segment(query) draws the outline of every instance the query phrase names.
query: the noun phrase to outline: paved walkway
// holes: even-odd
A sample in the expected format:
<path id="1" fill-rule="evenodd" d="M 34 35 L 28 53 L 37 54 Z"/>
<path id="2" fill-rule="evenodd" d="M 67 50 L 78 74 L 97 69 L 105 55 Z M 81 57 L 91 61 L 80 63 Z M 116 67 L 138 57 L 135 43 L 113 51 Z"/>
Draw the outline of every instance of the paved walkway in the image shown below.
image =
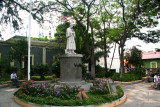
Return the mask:
<path id="1" fill-rule="evenodd" d="M 145 82 L 137 84 L 131 85 L 124 85 L 126 86 L 122 85 L 122 86 L 124 90 L 126 95 L 127 95 L 127 101 L 121 105 L 117 107 L 160 107 L 160 90 L 156 90 L 153 88 L 151 86 L 152 83 L 143 83 Z"/>
<path id="2" fill-rule="evenodd" d="M 129 85 L 122 85 L 123 88 L 125 92 L 126 95 L 127 93 L 127 101 L 121 105 L 117 107 L 160 107 L 160 90 L 156 90 L 153 88 L 151 88 L 151 84 L 153 83 L 137 83 L 139 84 Z M 14 102 L 13 97 L 13 93 L 19 88 L 13 88 L 8 87 L 4 88 L 0 88 L 0 107 L 22 107 L 20 106 Z"/>
<path id="3" fill-rule="evenodd" d="M 16 103 L 14 102 L 13 97 L 13 93 L 17 90 L 19 89 L 17 88 L 13 88 L 8 87 L 4 88 L 0 88 L 0 107 L 22 107 L 20 106 Z"/>

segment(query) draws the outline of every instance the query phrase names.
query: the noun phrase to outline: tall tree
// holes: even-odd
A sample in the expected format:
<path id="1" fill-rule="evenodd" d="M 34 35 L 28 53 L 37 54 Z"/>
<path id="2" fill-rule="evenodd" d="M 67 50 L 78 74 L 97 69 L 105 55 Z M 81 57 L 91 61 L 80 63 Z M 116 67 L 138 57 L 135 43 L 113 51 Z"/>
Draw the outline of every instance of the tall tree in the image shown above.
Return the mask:
<path id="1" fill-rule="evenodd" d="M 107 58 L 109 50 L 108 51 L 109 47 L 109 45 L 108 47 L 109 42 L 111 42 L 108 37 L 107 34 L 108 36 L 109 31 L 111 28 L 111 23 L 113 26 L 113 21 L 115 17 L 116 16 L 114 16 L 116 12 L 115 3 L 112 2 L 112 0 L 108 1 L 110 0 L 100 0 L 100 8 L 98 12 L 100 16 L 100 18 L 95 19 L 99 21 L 99 25 L 97 24 L 96 23 L 97 27 L 95 28 L 97 28 L 99 36 L 99 38 L 101 38 L 102 49 L 104 53 L 103 52 L 104 62 L 104 66 L 106 70 L 107 68 Z"/>
<path id="2" fill-rule="evenodd" d="M 25 55 L 27 55 L 27 48 L 28 50 L 27 46 L 28 48 L 27 41 L 22 39 L 23 40 L 18 40 L 11 44 L 11 50 L 9 52 L 10 59 L 14 61 L 18 61 L 18 62 L 20 66 L 20 70 L 22 67 L 22 62 Z"/>
<path id="3" fill-rule="evenodd" d="M 144 2 L 139 0 L 132 0 L 128 1 L 122 0 L 116 0 L 116 1 L 119 5 L 122 10 L 121 15 L 119 27 L 119 42 L 118 40 L 119 46 L 120 63 L 121 75 L 122 78 L 124 74 L 124 49 L 125 43 L 128 38 L 134 37 L 143 38 L 143 39 L 147 38 L 145 34 L 145 37 L 140 31 L 140 30 L 142 27 L 151 26 L 149 27 L 155 26 L 158 22 L 155 20 L 154 19 L 153 14 L 149 13 L 150 12 L 142 11 L 145 9 L 140 6 L 142 6 Z"/>

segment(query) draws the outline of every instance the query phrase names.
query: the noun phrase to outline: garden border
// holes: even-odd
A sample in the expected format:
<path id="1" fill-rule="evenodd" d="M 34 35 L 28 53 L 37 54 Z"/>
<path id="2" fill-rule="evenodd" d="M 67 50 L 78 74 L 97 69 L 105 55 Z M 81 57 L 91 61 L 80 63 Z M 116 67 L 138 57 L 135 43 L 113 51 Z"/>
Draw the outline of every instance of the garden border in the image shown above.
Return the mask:
<path id="1" fill-rule="evenodd" d="M 96 106 L 99 107 L 114 107 L 119 105 L 123 103 L 127 100 L 127 96 L 125 95 L 119 99 L 116 100 L 111 103 L 106 103 L 102 105 Z M 21 101 L 16 97 L 14 95 L 14 101 L 18 104 L 24 107 L 39 107 L 39 106 L 32 103 L 25 103 Z M 47 105 L 49 106 L 45 105 L 40 107 L 70 107 L 68 106 L 55 106 Z M 87 106 L 72 106 L 75 107 L 93 107 L 93 105 L 89 105 Z"/>
<path id="2" fill-rule="evenodd" d="M 144 81 L 145 80 L 136 80 L 138 81 L 125 82 L 118 81 L 114 81 L 115 85 L 116 84 L 129 85 L 140 83 Z"/>

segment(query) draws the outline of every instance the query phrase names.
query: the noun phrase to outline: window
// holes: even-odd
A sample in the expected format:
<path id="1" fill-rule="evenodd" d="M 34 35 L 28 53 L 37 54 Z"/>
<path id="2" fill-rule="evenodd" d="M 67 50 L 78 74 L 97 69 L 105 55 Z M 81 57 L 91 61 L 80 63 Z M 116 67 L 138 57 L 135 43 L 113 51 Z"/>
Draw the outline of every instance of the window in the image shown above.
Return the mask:
<path id="1" fill-rule="evenodd" d="M 22 68 L 27 67 L 28 67 L 28 56 L 26 56 L 25 55 L 24 60 L 22 63 Z M 34 55 L 30 55 L 30 65 L 34 65 Z"/>
<path id="2" fill-rule="evenodd" d="M 150 63 L 150 67 L 153 68 L 157 68 L 157 62 L 155 61 L 151 62 Z"/>

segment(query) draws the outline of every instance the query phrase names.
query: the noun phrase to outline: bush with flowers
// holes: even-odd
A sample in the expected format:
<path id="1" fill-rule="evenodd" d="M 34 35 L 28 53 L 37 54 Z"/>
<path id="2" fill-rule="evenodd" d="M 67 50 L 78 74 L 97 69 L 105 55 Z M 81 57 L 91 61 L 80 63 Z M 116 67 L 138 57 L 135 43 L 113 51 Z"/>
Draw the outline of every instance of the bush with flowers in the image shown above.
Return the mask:
<path id="1" fill-rule="evenodd" d="M 66 106 L 78 106 L 85 105 L 83 106 L 90 105 L 101 105 L 102 103 L 111 102 L 117 99 L 122 97 L 124 94 L 122 88 L 119 86 L 115 87 L 117 88 L 117 94 L 115 95 L 110 95 L 108 89 L 106 82 L 106 80 L 94 80 L 96 81 L 91 81 L 93 84 L 94 85 L 90 87 L 90 92 L 86 92 L 87 96 L 88 94 L 89 99 L 85 99 L 79 100 L 76 99 L 76 95 L 77 95 L 79 91 L 79 87 L 71 87 L 67 86 L 63 87 L 59 87 L 55 88 L 54 86 L 51 86 L 48 84 L 43 83 L 39 84 L 34 83 L 34 81 L 27 81 L 21 85 L 20 89 L 14 94 L 15 96 L 23 101 L 27 102 L 31 102 L 36 104 L 45 105 Z"/>
<path id="2" fill-rule="evenodd" d="M 25 82 L 21 85 L 21 86 L 19 90 L 23 93 L 32 97 L 40 97 L 45 98 L 43 97 L 53 96 L 57 98 L 66 99 L 75 99 L 76 94 L 79 92 L 79 87 L 71 87 L 67 86 L 54 88 L 54 86 L 51 86 L 50 84 L 42 83 L 37 84 L 33 82 L 35 81 L 27 81 Z"/>
<path id="3" fill-rule="evenodd" d="M 107 84 L 106 79 L 97 79 L 99 80 L 91 81 L 93 84 L 90 88 L 90 92 L 96 94 L 108 94 L 109 93 Z"/>

